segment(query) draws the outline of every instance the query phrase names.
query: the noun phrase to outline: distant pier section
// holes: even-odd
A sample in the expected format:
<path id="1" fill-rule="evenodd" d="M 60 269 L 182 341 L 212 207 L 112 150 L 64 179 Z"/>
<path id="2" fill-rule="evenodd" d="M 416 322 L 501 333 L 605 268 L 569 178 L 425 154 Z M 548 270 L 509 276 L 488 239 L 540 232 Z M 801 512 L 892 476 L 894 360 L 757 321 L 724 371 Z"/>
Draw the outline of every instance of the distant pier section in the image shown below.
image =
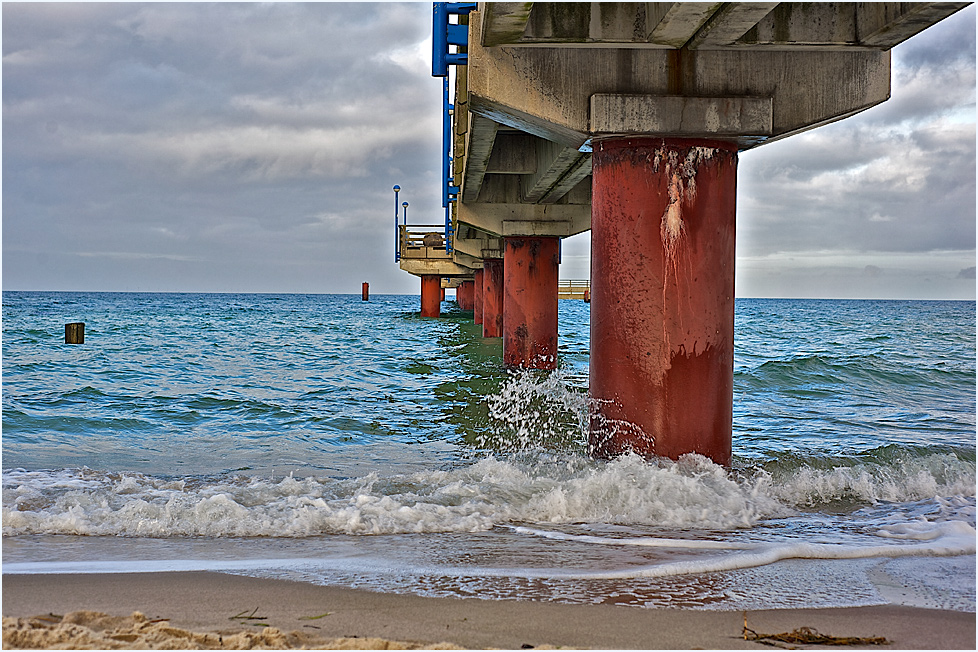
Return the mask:
<path id="1" fill-rule="evenodd" d="M 563 300 L 582 300 L 586 302 L 590 302 L 590 280 L 560 280 L 558 283 L 558 299 Z"/>

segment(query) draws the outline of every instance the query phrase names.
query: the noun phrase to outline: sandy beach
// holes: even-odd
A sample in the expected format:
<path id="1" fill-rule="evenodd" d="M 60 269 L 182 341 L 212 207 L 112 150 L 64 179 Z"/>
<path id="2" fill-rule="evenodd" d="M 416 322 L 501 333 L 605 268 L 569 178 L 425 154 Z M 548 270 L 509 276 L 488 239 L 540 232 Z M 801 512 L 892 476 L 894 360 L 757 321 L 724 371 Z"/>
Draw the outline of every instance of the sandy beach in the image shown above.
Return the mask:
<path id="1" fill-rule="evenodd" d="M 648 609 L 607 605 L 569 605 L 529 602 L 415 597 L 220 574 L 218 573 L 168 573 L 77 575 L 12 575 L 3 577 L 4 649 L 23 645 L 10 636 L 19 624 L 22 631 L 31 628 L 23 619 L 50 614 L 60 616 L 79 611 L 104 613 L 114 617 L 131 617 L 134 611 L 143 614 L 142 627 L 154 620 L 164 636 L 153 645 L 179 646 L 184 631 L 219 633 L 221 638 L 197 639 L 197 646 L 282 647 L 386 647 L 386 641 L 401 641 L 401 647 L 431 648 L 441 644 L 469 648 L 571 647 L 593 649 L 746 649 L 770 647 L 743 638 L 744 613 Z M 757 632 L 778 633 L 809 626 L 826 635 L 853 637 L 885 637 L 893 643 L 887 649 L 975 649 L 975 614 L 892 606 L 839 609 L 750 611 L 746 615 L 749 627 Z M 98 619 L 85 614 L 74 619 L 98 630 Z M 132 618 L 101 623 L 101 629 L 133 624 Z M 121 634 L 121 640 L 137 645 L 137 638 Z"/>

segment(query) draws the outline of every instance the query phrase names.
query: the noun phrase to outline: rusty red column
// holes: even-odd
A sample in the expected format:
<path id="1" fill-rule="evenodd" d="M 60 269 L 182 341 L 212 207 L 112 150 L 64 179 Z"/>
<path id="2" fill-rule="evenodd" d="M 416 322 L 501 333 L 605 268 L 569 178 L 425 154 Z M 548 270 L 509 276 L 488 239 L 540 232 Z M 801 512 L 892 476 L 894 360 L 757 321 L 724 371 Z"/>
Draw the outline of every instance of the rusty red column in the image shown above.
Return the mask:
<path id="1" fill-rule="evenodd" d="M 590 393 L 593 400 L 590 441 L 594 454 L 602 458 L 633 451 L 646 457 L 659 456 L 674 458 L 695 451 L 720 464 L 729 464 L 731 456 L 737 145 L 719 141 L 635 137 L 597 140 L 593 152 Z"/>
<path id="2" fill-rule="evenodd" d="M 559 242 L 557 237 L 506 237 L 503 262 L 504 274 L 503 357 L 505 366 L 513 367 L 543 369 L 555 369 L 557 360 L 557 317 Z"/>
<path id="3" fill-rule="evenodd" d="M 483 321 L 483 303 L 484 269 L 477 269 L 475 273 L 474 282 L 473 308 L 474 314 L 474 324 L 481 325 Z"/>
<path id="4" fill-rule="evenodd" d="M 421 317 L 440 317 L 441 290 L 440 284 L 441 282 L 440 276 L 436 275 L 421 275 Z"/>
<path id="5" fill-rule="evenodd" d="M 456 300 L 460 309 L 467 311 L 472 310 L 473 296 L 473 281 L 463 281 L 456 289 Z"/>
<path id="6" fill-rule="evenodd" d="M 487 259 L 484 261 L 483 276 L 483 337 L 502 337 L 504 308 L 504 267 L 502 259 Z"/>

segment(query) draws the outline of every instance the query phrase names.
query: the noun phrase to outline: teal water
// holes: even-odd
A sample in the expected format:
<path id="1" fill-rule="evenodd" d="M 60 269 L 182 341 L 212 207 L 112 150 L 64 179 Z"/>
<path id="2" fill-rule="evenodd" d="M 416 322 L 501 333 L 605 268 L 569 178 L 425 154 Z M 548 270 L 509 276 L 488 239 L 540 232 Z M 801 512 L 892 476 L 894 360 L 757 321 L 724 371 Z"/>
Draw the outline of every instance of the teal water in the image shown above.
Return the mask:
<path id="1" fill-rule="evenodd" d="M 483 338 L 468 314 L 446 301 L 441 320 L 420 319 L 417 297 L 333 295 L 232 295 L 8 292 L 3 297 L 3 572 L 109 572 L 130 569 L 204 569 L 425 594 L 732 609 L 772 606 L 907 603 L 975 611 L 975 304 L 964 302 L 737 300 L 734 386 L 734 465 L 725 470 L 700 457 L 651 464 L 631 457 L 599 463 L 586 455 L 589 306 L 576 300 L 560 302 L 558 374 L 513 374 L 500 367 L 501 340 Z M 63 326 L 69 321 L 86 321 L 86 344 L 64 345 Z"/>

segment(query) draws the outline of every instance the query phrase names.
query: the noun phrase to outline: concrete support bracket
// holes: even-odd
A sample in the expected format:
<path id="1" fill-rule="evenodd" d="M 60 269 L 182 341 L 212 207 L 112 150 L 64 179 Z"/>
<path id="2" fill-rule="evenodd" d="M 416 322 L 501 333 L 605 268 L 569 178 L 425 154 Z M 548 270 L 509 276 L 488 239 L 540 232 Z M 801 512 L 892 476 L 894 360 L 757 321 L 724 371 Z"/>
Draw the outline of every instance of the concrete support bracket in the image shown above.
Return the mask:
<path id="1" fill-rule="evenodd" d="M 623 94 L 595 94 L 590 97 L 590 127 L 593 134 L 648 134 L 683 137 L 715 137 L 769 136 L 773 135 L 773 102 L 771 97 L 696 97 Z"/>
<path id="2" fill-rule="evenodd" d="M 458 223 L 471 225 L 486 232 L 502 236 L 526 235 L 530 236 L 549 235 L 564 237 L 583 232 L 591 228 L 591 207 L 587 204 L 533 204 L 472 202 L 458 204 Z"/>

